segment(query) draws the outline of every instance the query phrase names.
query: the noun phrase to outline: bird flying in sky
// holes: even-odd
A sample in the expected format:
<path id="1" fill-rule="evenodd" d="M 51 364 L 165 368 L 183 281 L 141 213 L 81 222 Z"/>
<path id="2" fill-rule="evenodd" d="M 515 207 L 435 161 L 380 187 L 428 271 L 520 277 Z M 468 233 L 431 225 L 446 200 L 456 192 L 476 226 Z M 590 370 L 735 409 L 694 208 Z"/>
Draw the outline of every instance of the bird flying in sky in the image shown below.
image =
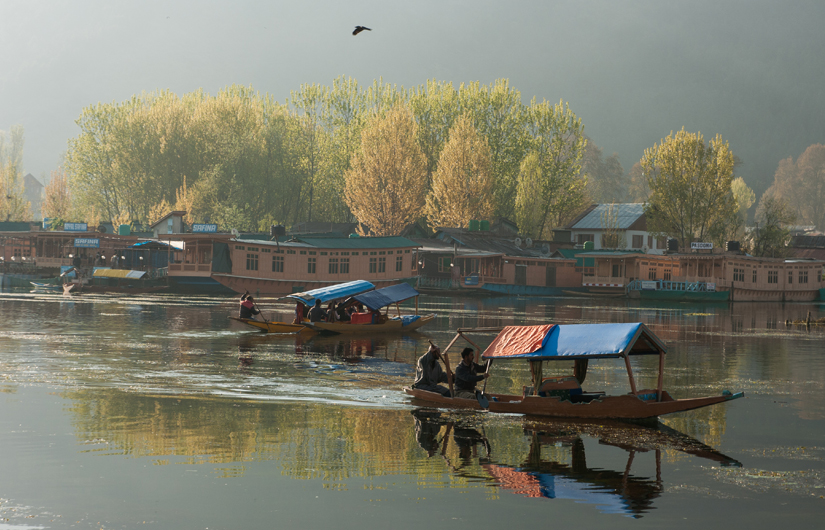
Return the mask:
<path id="1" fill-rule="evenodd" d="M 367 31 L 371 31 L 371 28 L 365 27 L 366 26 L 362 26 L 358 25 L 360 26 L 356 26 L 352 34 L 352 35 L 356 35 L 365 30 Z"/>

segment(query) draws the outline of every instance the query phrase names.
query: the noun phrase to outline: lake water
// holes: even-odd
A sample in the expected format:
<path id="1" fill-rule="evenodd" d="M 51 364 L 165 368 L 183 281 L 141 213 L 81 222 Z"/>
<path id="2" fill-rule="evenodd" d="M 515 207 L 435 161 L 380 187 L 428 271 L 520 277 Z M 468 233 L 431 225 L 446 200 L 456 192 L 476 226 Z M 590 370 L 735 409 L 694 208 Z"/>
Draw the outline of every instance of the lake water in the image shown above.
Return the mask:
<path id="1" fill-rule="evenodd" d="M 240 528 L 488 528 L 570 526 L 585 528 L 822 528 L 825 499 L 825 328 L 785 327 L 784 320 L 825 316 L 821 304 L 654 304 L 612 299 L 540 298 L 457 298 L 421 296 L 421 311 L 438 313 L 436 321 L 411 336 L 375 338 L 314 338 L 260 334 L 226 318 L 238 310 L 235 298 L 73 296 L 9 292 L 0 294 L 0 529 L 95 528 L 231 529 Z M 644 321 L 668 346 L 665 387 L 675 398 L 744 390 L 745 398 L 701 410 L 663 417 L 656 428 L 606 422 L 541 422 L 513 415 L 440 411 L 415 407 L 400 389 L 412 380 L 415 359 L 426 351 L 428 338 L 445 347 L 456 328 L 513 324 Z M 622 362 L 592 363 L 584 388 L 619 393 L 629 389 Z M 528 371 L 496 365 L 486 390 L 520 393 Z M 644 358 L 632 361 L 640 386 L 655 386 L 657 360 Z M 272 300 L 257 300 L 266 315 L 288 317 L 292 305 Z"/>

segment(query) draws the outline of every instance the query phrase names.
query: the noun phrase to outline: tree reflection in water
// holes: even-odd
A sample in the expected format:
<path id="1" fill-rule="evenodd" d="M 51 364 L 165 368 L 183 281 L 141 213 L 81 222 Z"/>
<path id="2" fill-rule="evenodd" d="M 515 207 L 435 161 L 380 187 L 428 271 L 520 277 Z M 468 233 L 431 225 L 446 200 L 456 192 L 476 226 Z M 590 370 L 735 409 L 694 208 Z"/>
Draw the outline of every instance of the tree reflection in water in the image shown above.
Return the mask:
<path id="1" fill-rule="evenodd" d="M 741 463 L 686 435 L 661 424 L 644 426 L 619 422 L 537 421 L 524 419 L 523 432 L 529 439 L 529 449 L 522 463 L 515 465 L 496 461 L 483 426 L 479 429 L 471 423 L 476 417 L 456 418 L 430 409 L 417 409 L 412 412 L 417 443 L 432 457 L 440 452 L 451 472 L 471 480 L 483 480 L 513 494 L 546 499 L 564 499 L 595 505 L 602 512 L 638 518 L 655 508 L 654 501 L 664 493 L 661 458 L 662 450 L 674 450 L 713 461 L 722 466 L 740 467 Z M 588 466 L 585 447 L 585 439 L 596 439 L 599 444 L 618 448 L 628 452 L 624 469 L 614 470 Z M 655 476 L 649 477 L 633 474 L 631 470 L 637 454 L 652 452 L 655 462 Z M 451 439 L 457 448 L 458 461 L 454 463 L 447 453 Z M 542 447 L 553 447 L 551 456 L 543 456 Z"/>

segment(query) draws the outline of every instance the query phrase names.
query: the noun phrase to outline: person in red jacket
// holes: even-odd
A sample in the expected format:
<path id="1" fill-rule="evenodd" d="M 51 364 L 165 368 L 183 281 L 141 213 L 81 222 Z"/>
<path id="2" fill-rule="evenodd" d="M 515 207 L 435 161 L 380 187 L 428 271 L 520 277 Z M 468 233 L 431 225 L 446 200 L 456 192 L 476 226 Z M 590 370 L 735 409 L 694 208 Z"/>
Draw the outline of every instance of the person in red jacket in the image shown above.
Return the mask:
<path id="1" fill-rule="evenodd" d="M 239 318 L 246 319 L 251 319 L 256 320 L 255 316 L 261 313 L 255 306 L 252 295 L 251 297 L 248 292 L 241 296 L 240 303 Z"/>

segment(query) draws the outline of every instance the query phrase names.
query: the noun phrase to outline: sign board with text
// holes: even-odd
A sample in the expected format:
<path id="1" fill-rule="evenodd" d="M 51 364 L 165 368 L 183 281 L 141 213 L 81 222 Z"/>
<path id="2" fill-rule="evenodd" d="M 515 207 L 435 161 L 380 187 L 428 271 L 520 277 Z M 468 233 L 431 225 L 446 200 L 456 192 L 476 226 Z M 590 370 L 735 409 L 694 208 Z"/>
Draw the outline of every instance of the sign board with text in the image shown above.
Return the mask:
<path id="1" fill-rule="evenodd" d="M 74 248 L 100 248 L 100 240 L 96 238 L 74 238 Z"/>
<path id="2" fill-rule="evenodd" d="M 712 250 L 713 248 L 713 243 L 711 242 L 692 242 L 691 245 L 691 249 L 694 250 Z"/>
<path id="3" fill-rule="evenodd" d="M 82 232 L 88 231 L 87 223 L 74 223 L 66 222 L 63 226 L 64 231 L 84 231 Z"/>
<path id="4" fill-rule="evenodd" d="M 217 233 L 217 224 L 192 224 L 192 233 Z"/>

